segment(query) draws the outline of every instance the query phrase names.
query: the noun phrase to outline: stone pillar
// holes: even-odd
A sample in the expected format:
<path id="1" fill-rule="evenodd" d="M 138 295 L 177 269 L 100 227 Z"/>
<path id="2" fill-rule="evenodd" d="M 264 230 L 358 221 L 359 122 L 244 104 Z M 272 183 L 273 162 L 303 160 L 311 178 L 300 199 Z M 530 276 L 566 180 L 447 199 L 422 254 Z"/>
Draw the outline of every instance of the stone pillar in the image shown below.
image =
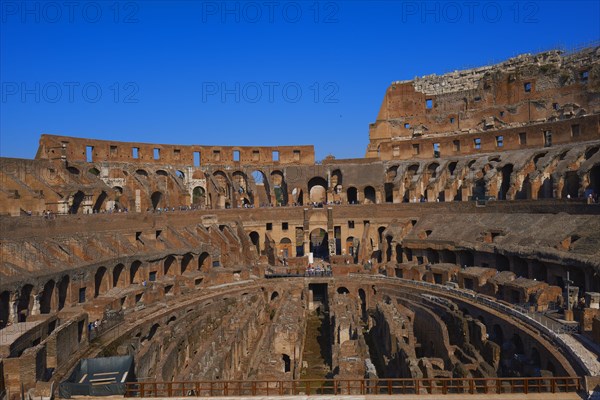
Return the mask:
<path id="1" fill-rule="evenodd" d="M 40 293 L 36 293 L 38 294 L 33 295 L 33 305 L 31 311 L 31 315 L 39 315 L 40 313 L 40 300 L 39 302 L 40 297 Z"/>

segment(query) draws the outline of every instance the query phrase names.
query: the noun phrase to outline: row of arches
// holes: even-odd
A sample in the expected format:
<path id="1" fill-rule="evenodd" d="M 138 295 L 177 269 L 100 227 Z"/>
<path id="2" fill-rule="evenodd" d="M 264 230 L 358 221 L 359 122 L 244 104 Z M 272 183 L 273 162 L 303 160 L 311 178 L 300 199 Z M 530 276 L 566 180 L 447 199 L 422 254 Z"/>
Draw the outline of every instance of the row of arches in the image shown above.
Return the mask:
<path id="1" fill-rule="evenodd" d="M 51 278 L 41 287 L 36 289 L 33 285 L 27 284 L 15 291 L 3 291 L 0 295 L 0 329 L 12 322 L 26 322 L 30 316 L 40 314 L 47 314 L 58 311 L 67 306 L 88 301 L 103 295 L 115 288 L 126 288 L 132 285 L 195 272 L 208 272 L 212 266 L 212 258 L 207 251 L 199 254 L 187 253 L 181 256 L 169 255 L 159 262 L 151 263 L 135 260 L 130 263 L 119 263 L 111 267 L 100 266 L 90 273 L 93 278 L 88 281 L 74 281 L 70 275 L 64 275 L 57 280 Z"/>

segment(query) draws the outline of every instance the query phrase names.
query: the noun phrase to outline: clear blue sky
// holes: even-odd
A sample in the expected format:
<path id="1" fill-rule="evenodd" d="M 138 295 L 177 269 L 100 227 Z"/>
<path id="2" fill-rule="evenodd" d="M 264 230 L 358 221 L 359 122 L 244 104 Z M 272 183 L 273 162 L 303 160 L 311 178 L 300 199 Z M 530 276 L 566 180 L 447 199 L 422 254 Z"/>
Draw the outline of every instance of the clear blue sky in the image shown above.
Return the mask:
<path id="1" fill-rule="evenodd" d="M 518 54 L 550 49 L 554 47 L 572 48 L 600 39 L 600 3 L 596 1 L 473 1 L 459 2 L 383 1 L 146 1 L 1 1 L 0 74 L 0 155 L 4 157 L 34 158 L 41 132 L 101 139 L 173 144 L 258 145 L 314 144 L 318 160 L 330 153 L 339 158 L 363 157 L 368 140 L 368 124 L 375 121 L 386 87 L 393 81 L 496 62 Z"/>

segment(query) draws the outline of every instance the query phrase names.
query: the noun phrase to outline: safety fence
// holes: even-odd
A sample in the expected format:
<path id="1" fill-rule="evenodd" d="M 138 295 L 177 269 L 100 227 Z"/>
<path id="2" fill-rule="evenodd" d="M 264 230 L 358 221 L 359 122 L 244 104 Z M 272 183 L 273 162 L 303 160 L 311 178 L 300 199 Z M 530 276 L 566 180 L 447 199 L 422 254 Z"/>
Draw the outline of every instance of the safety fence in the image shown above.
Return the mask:
<path id="1" fill-rule="evenodd" d="M 471 394 L 513 394 L 578 392 L 582 390 L 582 379 L 578 377 L 528 377 L 526 378 L 423 378 L 413 379 L 409 378 L 389 379 L 325 379 L 278 381 L 274 380 L 262 380 L 244 381 L 240 380 L 224 381 L 154 382 L 131 382 L 126 384 L 125 397 L 180 397 L 185 396 L 208 397 L 231 396 L 284 396 L 307 395 L 399 395 L 403 394 L 422 395 Z"/>

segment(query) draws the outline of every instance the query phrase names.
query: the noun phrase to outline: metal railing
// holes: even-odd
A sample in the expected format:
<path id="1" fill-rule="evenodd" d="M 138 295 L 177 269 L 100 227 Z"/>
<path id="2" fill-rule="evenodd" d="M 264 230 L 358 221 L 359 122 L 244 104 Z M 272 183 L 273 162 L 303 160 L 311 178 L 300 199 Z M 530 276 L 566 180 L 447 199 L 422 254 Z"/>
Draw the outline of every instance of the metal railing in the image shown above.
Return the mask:
<path id="1" fill-rule="evenodd" d="M 244 381 L 239 380 L 225 381 L 156 382 L 133 382 L 126 383 L 125 397 L 176 397 L 185 396 L 208 397 L 231 396 L 286 396 L 309 395 L 392 395 L 409 394 L 420 395 L 471 394 L 513 394 L 578 392 L 582 390 L 582 377 L 529 377 L 527 378 L 427 378 L 369 379 L 324 379 L 283 381 L 279 380 L 266 380 Z"/>

